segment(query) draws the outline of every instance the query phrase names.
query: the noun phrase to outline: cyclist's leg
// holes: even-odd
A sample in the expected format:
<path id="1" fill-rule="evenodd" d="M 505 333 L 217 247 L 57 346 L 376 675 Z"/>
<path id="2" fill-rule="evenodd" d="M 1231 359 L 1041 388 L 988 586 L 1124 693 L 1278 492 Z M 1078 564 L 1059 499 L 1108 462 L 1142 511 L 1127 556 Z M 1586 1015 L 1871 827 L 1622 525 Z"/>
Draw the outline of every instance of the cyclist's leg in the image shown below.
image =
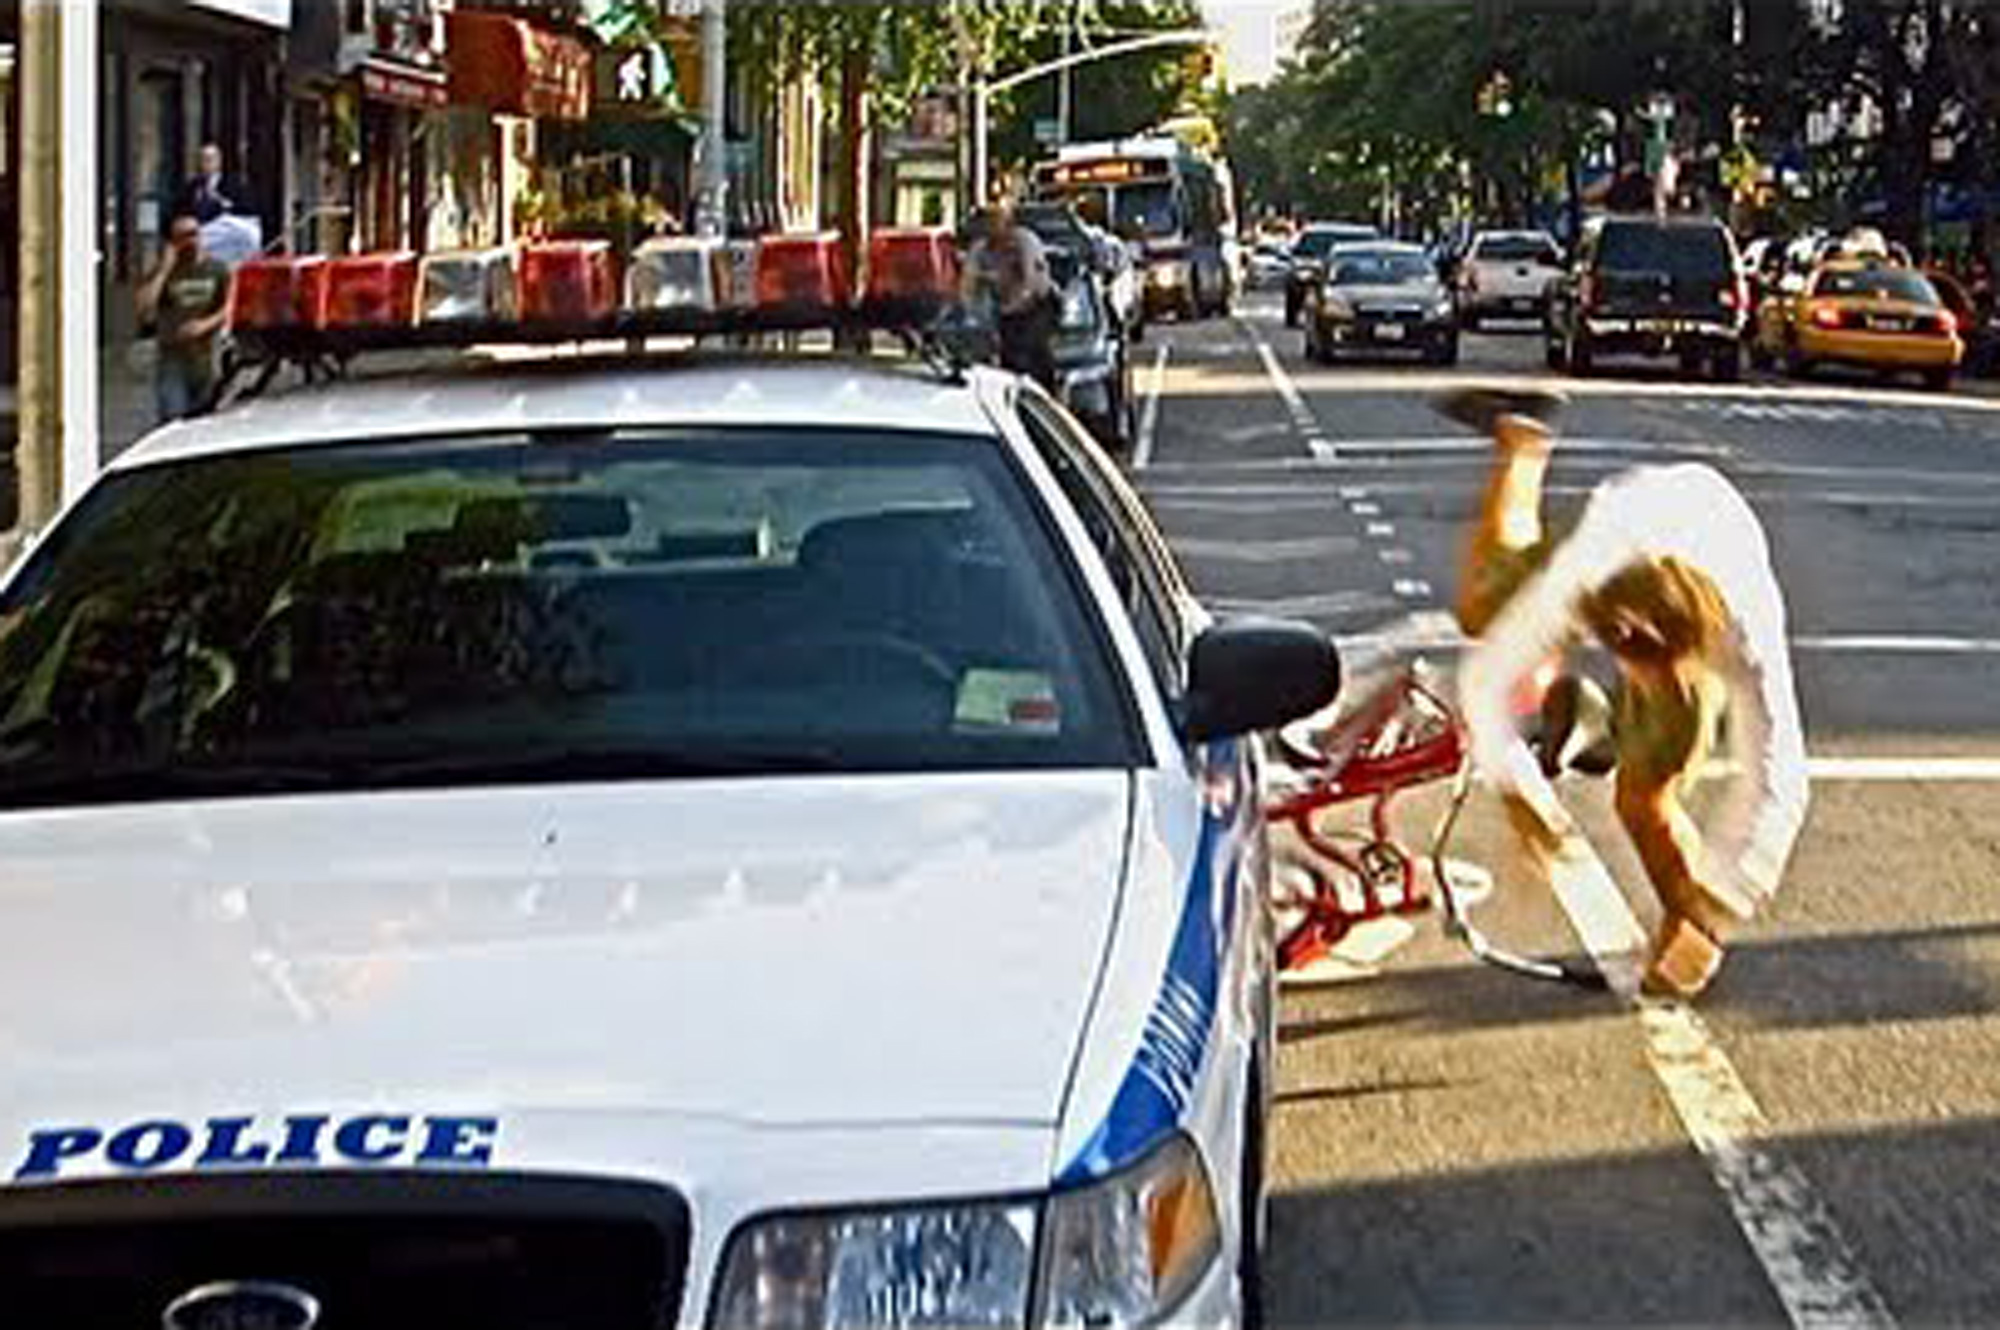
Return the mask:
<path id="1" fill-rule="evenodd" d="M 1528 578 L 1545 563 L 1551 546 L 1542 518 L 1543 491 L 1554 440 L 1551 432 L 1540 422 L 1527 416 L 1499 415 L 1493 421 L 1494 457 L 1465 556 L 1457 608 L 1461 628 L 1470 636 L 1480 634 Z"/>

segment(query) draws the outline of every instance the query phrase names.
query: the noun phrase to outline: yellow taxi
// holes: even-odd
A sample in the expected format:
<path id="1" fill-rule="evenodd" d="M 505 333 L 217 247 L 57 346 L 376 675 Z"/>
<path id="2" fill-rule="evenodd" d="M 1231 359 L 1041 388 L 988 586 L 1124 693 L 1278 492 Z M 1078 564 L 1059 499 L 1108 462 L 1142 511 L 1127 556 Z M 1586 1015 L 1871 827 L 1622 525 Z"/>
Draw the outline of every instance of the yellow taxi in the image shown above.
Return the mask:
<path id="1" fill-rule="evenodd" d="M 1935 390 L 1948 387 L 1965 353 L 1958 321 L 1931 282 L 1918 270 L 1880 259 L 1840 259 L 1821 264 L 1800 291 L 1771 295 L 1760 307 L 1750 350 L 1752 363 L 1763 369 L 1781 362 L 1789 375 L 1802 378 L 1820 365 L 1845 365 L 1889 374 L 1916 373 Z"/>

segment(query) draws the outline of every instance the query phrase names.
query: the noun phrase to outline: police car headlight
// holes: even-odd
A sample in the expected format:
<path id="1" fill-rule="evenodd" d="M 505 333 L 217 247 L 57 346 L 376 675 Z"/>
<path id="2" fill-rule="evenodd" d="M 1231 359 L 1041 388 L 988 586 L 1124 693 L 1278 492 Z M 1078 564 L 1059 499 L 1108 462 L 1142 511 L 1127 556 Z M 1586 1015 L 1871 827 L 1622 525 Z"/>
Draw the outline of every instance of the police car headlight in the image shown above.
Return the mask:
<path id="1" fill-rule="evenodd" d="M 1150 284 L 1161 287 L 1178 287 L 1187 285 L 1190 279 L 1190 269 L 1186 261 L 1178 261 L 1157 262 L 1147 268 L 1147 277 Z"/>
<path id="2" fill-rule="evenodd" d="M 1221 1251 L 1220 1229 L 1212 1190 L 1198 1153 L 1185 1137 L 1177 1137 L 1134 1167 L 1096 1184 L 1053 1197 L 1046 1214 L 1037 1323 L 1056 1327 L 1147 1325 L 1169 1317 L 1216 1263 Z"/>
<path id="3" fill-rule="evenodd" d="M 804 1330 L 826 1327 L 1020 1326 L 1026 1318 L 1035 1238 L 1035 1206 L 996 1203 L 929 1207 L 871 1213 L 788 1216 L 756 1222 L 739 1231 L 730 1242 L 712 1322 L 717 1326 Z"/>
<path id="4" fill-rule="evenodd" d="M 1438 301 L 1431 310 L 1431 317 L 1435 320 L 1442 321 L 1451 319 L 1456 311 L 1453 301 L 1448 297 Z"/>

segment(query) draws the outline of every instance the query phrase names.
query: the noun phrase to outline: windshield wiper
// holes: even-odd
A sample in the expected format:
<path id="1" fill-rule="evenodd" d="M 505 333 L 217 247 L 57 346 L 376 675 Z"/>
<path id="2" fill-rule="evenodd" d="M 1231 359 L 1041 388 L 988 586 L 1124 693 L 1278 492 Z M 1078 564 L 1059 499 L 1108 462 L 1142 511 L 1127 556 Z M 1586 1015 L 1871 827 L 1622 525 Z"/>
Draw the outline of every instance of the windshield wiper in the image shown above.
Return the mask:
<path id="1" fill-rule="evenodd" d="M 831 748 L 791 747 L 724 747 L 681 749 L 558 746 L 497 752 L 454 752 L 367 764 L 370 783 L 384 785 L 430 785 L 463 782 L 578 782 L 836 772 L 852 768 L 852 762 Z"/>
<path id="2" fill-rule="evenodd" d="M 77 803 L 155 802 L 194 797 L 271 795 L 322 791 L 353 783 L 354 771 L 342 766 L 303 763 L 281 764 L 256 763 L 202 764 L 152 762 L 81 770 L 69 765 L 36 771 L 31 763 L 25 771 L 0 770 L 0 808 L 43 807 Z"/>

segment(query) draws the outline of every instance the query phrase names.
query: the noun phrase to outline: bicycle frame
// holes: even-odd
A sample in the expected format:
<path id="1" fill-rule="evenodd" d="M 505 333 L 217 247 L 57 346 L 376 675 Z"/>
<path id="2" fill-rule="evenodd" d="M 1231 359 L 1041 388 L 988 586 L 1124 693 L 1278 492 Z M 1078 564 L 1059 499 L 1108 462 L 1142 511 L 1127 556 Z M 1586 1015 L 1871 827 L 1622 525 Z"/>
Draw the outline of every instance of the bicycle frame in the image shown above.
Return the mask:
<path id="1" fill-rule="evenodd" d="M 1607 986 L 1600 972 L 1559 961 L 1527 958 L 1494 945 L 1472 924 L 1448 873 L 1446 851 L 1473 786 L 1464 729 L 1454 709 L 1411 668 L 1403 669 L 1305 749 L 1280 737 L 1280 750 L 1290 765 L 1313 773 L 1303 789 L 1273 804 L 1271 819 L 1290 825 L 1313 860 L 1300 864 L 1314 884 L 1304 918 L 1279 941 L 1280 972 L 1300 969 L 1327 955 L 1357 925 L 1380 917 L 1426 913 L 1433 906 L 1416 858 L 1397 840 L 1391 820 L 1392 805 L 1402 792 L 1443 779 L 1454 780 L 1453 796 L 1438 826 L 1427 858 L 1448 933 L 1482 962 L 1529 977 L 1594 988 Z M 1345 849 L 1313 824 L 1315 816 L 1331 806 L 1368 799 L 1369 837 L 1357 852 Z M 1357 887 L 1359 903 L 1342 900 L 1337 881 L 1342 873 Z"/>

